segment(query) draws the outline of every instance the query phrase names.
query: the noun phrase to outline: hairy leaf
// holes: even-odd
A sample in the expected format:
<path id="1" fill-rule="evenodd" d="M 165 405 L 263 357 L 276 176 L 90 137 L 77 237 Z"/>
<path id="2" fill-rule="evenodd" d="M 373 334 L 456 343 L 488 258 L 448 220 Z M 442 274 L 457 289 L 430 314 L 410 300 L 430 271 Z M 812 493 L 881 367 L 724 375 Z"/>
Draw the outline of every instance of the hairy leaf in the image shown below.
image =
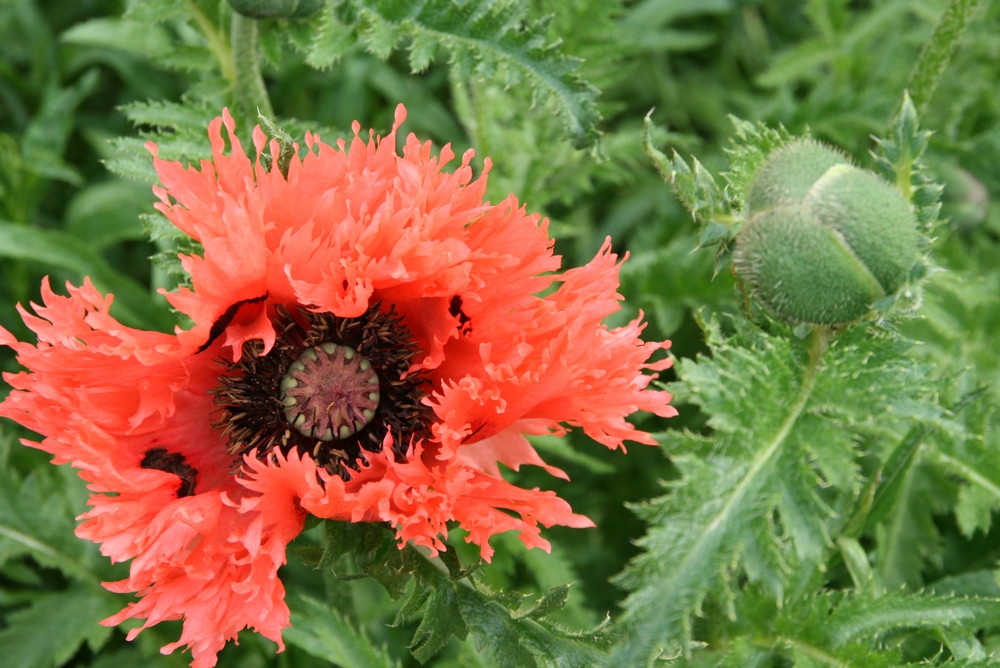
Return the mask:
<path id="1" fill-rule="evenodd" d="M 85 642 L 94 652 L 101 649 L 113 631 L 96 622 L 113 613 L 117 607 L 113 598 L 92 586 L 76 585 L 66 590 L 37 592 L 28 606 L 6 615 L 7 626 L 0 631 L 0 655 L 6 665 L 22 668 L 47 668 L 64 665 Z"/>
<path id="2" fill-rule="evenodd" d="M 393 660 L 383 648 L 376 647 L 366 635 L 352 624 L 336 609 L 309 596 L 300 595 L 292 607 L 292 625 L 283 632 L 283 637 L 290 643 L 303 649 L 313 656 L 347 668 L 388 668 L 399 665 L 398 661 Z"/>
<path id="3" fill-rule="evenodd" d="M 862 638 L 870 638 L 882 633 L 899 628 L 939 628 L 956 627 L 960 629 L 986 628 L 1000 626 L 1000 599 L 962 598 L 924 594 L 910 594 L 901 591 L 869 601 L 864 597 L 852 597 L 840 605 L 827 617 L 822 631 L 834 646 L 841 646 Z"/>
<path id="4" fill-rule="evenodd" d="M 369 51 L 384 59 L 404 40 L 408 40 L 411 68 L 416 72 L 426 68 L 439 51 L 447 53 L 456 78 L 500 78 L 508 87 L 523 84 L 530 87 L 539 102 L 551 104 L 565 124 L 566 130 L 578 147 L 590 146 L 596 139 L 599 116 L 596 105 L 596 90 L 579 78 L 575 71 L 578 63 L 561 52 L 558 44 L 546 39 L 544 22 L 531 22 L 525 17 L 523 4 L 500 0 L 458 3 L 447 0 L 429 0 L 420 4 L 399 0 L 350 0 L 341 6 L 343 23 L 359 26 Z"/>
<path id="5" fill-rule="evenodd" d="M 809 378 L 810 359 L 804 344 L 750 330 L 714 345 L 713 357 L 680 361 L 677 394 L 695 399 L 707 415 L 713 439 L 687 435 L 673 447 L 682 478 L 668 484 L 668 494 L 637 510 L 652 526 L 641 542 L 645 551 L 622 576 L 622 582 L 633 590 L 626 602 L 623 624 L 629 638 L 616 649 L 615 660 L 628 665 L 640 664 L 661 652 L 691 651 L 692 620 L 710 594 L 716 602 L 724 601 L 742 572 L 781 601 L 787 587 L 819 566 L 830 545 L 830 538 L 847 519 L 836 511 L 859 494 L 860 457 L 888 455 L 869 439 L 866 453 L 856 448 L 861 439 L 901 437 L 917 413 L 930 422 L 940 417 L 923 367 L 901 356 L 909 344 L 888 332 L 866 335 L 860 328 L 832 342 L 811 385 Z"/>

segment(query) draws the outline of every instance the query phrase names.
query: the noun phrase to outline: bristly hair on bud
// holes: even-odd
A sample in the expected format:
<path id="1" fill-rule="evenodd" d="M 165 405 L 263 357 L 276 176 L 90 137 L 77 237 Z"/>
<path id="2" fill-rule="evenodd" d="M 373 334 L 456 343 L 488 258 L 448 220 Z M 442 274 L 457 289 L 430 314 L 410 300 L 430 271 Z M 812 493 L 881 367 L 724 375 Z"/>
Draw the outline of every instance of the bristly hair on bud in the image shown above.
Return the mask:
<path id="1" fill-rule="evenodd" d="M 746 198 L 748 219 L 737 237 L 733 263 L 734 273 L 769 312 L 793 324 L 837 325 L 850 323 L 868 314 L 877 302 L 893 295 L 904 284 L 917 258 L 917 227 L 913 210 L 899 190 L 873 172 L 856 167 L 842 153 L 813 140 L 799 139 L 773 151 L 760 168 Z"/>

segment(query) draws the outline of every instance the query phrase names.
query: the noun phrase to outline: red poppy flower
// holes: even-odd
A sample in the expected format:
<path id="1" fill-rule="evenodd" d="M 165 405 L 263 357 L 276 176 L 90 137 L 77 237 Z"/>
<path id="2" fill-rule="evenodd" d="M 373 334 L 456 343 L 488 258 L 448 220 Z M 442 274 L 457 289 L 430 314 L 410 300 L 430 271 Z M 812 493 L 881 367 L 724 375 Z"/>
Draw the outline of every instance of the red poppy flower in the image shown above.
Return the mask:
<path id="1" fill-rule="evenodd" d="M 78 468 L 94 494 L 78 531 L 115 561 L 131 560 L 129 578 L 106 586 L 141 597 L 105 624 L 145 618 L 144 628 L 166 619 L 184 619 L 182 637 L 162 650 L 189 645 L 197 667 L 213 666 L 224 643 L 249 626 L 280 644 L 289 616 L 277 571 L 307 515 L 353 522 L 389 522 L 401 540 L 441 551 L 450 526 L 461 527 L 489 560 L 491 535 L 515 529 L 528 547 L 550 548 L 538 525 L 592 526 L 552 492 L 520 488 L 504 481 L 499 466 L 536 465 L 561 478 L 566 474 L 544 462 L 524 436 L 579 429 L 609 448 L 654 441 L 625 419 L 636 410 L 673 416 L 669 393 L 647 389 L 655 371 L 669 367 L 670 359 L 649 360 L 670 342 L 642 342 L 640 321 L 611 329 L 602 322 L 619 309 L 618 260 L 607 243 L 590 263 L 561 273 L 543 219 L 525 212 L 512 195 L 495 206 L 483 201 L 487 171 L 474 180 L 468 152 L 453 173 L 441 168 L 455 156 L 447 145 L 434 158 L 430 146 L 409 135 L 399 156 L 395 135 L 406 114 L 400 106 L 392 133 L 380 140 L 372 136 L 330 146 L 307 134 L 305 157 L 292 160 L 286 175 L 259 162 L 266 140 L 258 128 L 254 135 L 257 159 L 245 155 L 227 113 L 210 125 L 213 158 L 195 169 L 157 158 L 159 210 L 203 246 L 203 254 L 181 257 L 193 285 L 166 296 L 195 325 L 171 334 L 131 330 L 108 315 L 112 297 L 99 294 L 88 281 L 61 297 L 42 285 L 43 304 L 21 314 L 39 341 L 28 345 L 0 329 L 0 343 L 14 348 L 27 372 L 5 376 L 13 388 L 0 412 L 46 437 L 35 446 Z"/>

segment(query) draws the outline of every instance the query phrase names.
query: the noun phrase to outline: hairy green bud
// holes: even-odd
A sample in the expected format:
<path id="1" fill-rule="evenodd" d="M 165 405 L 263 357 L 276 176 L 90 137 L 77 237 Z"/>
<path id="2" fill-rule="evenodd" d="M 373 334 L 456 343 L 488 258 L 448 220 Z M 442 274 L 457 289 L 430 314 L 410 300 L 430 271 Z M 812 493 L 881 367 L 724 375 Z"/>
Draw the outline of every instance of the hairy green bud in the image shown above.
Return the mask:
<path id="1" fill-rule="evenodd" d="M 847 323 L 865 316 L 875 302 L 896 292 L 905 281 L 918 255 L 916 218 L 908 202 L 896 188 L 874 173 L 852 165 L 844 155 L 813 140 L 796 140 L 774 151 L 760 168 L 747 194 L 748 220 L 737 237 L 733 269 L 755 297 L 774 315 L 791 322 L 827 325 Z"/>

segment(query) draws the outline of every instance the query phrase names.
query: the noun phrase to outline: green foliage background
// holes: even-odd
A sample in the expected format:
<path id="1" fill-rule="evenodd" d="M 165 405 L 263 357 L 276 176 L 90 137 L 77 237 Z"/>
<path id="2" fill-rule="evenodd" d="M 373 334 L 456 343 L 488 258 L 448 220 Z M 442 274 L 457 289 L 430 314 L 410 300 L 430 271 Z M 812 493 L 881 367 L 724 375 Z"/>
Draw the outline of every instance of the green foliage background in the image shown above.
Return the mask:
<path id="1" fill-rule="evenodd" d="M 415 551 L 388 549 L 378 529 L 316 525 L 296 541 L 284 572 L 294 619 L 285 654 L 249 632 L 220 655 L 220 666 L 326 666 L 656 665 L 802 666 L 989 665 L 1000 643 L 1000 530 L 991 522 L 1000 506 L 998 419 L 1000 300 L 1000 138 L 1000 5 L 984 1 L 934 91 L 915 100 L 921 129 L 893 121 L 906 88 L 921 82 L 913 67 L 946 6 L 974 7 L 974 2 L 810 0 L 482 0 L 327 0 L 313 17 L 260 21 L 260 63 L 276 121 L 294 137 L 316 129 L 328 140 L 348 135 L 353 120 L 384 133 L 399 101 L 410 110 L 404 130 L 493 159 L 489 197 L 511 193 L 549 218 L 568 266 L 588 261 L 607 235 L 631 255 L 623 270 L 624 320 L 643 310 L 649 339 L 672 338 L 678 363 L 667 377 L 681 417 L 641 424 L 658 435 L 662 448 L 635 446 L 624 457 L 581 438 L 537 440 L 544 457 L 571 473 L 572 483 L 524 470 L 512 479 L 553 489 L 599 525 L 595 530 L 550 529 L 551 556 L 502 537 L 493 564 L 478 566 L 459 538 L 447 567 L 438 568 Z M 156 288 L 176 286 L 179 240 L 152 211 L 152 167 L 143 143 L 153 137 L 165 158 L 198 159 L 207 153 L 206 123 L 228 104 L 247 138 L 253 106 L 235 92 L 228 6 L 215 0 L 0 0 L 0 325 L 26 339 L 14 305 L 37 300 L 40 278 L 79 283 L 84 275 L 116 296 L 115 315 L 131 326 L 169 330 L 176 322 Z M 776 140 L 763 126 L 817 136 L 909 187 L 906 142 L 927 146 L 912 182 L 929 227 L 925 276 L 914 282 L 909 308 L 836 337 L 816 365 L 806 339 L 746 307 L 721 253 L 711 251 L 739 211 L 739 189 L 758 154 Z M 122 631 L 95 624 L 128 601 L 99 587 L 124 573 L 72 533 L 87 494 L 71 469 L 48 466 L 44 454 L 16 445 L 25 432 L 0 423 L 0 662 L 18 667 L 186 665 L 187 655 L 160 656 L 157 647 L 176 638 L 177 627 L 162 623 L 128 644 Z M 643 150 L 644 119 L 652 108 L 650 145 L 679 152 L 658 164 L 682 194 L 677 199 Z M 1 349 L 0 368 L 18 368 L 8 350 Z"/>

